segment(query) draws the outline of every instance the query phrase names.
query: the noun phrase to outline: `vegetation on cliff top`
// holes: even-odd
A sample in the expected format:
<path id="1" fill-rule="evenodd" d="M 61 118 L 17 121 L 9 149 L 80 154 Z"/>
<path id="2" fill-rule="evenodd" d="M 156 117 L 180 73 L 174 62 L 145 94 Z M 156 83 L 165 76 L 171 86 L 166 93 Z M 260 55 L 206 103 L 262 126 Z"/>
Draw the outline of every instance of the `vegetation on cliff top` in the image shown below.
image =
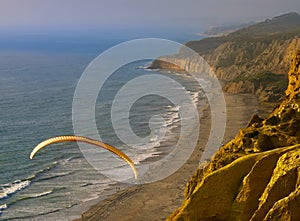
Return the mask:
<path id="1" fill-rule="evenodd" d="M 288 63 L 295 49 L 300 49 L 300 15 L 296 13 L 289 13 L 247 27 L 231 33 L 225 36 L 207 38 L 200 40 L 187 42 L 186 45 L 201 55 L 212 68 L 218 78 L 226 82 L 224 87 L 224 91 L 232 93 L 252 93 L 257 95 L 261 101 L 277 101 L 283 98 L 284 90 L 287 80 Z M 194 59 L 186 55 L 183 47 L 178 54 L 174 55 L 176 61 L 182 64 L 181 66 L 186 67 L 186 71 L 191 72 L 195 70 L 199 70 L 198 63 L 193 63 Z M 166 60 L 163 62 L 157 60 L 152 63 L 152 68 L 173 69 L 178 69 L 175 65 L 167 64 Z M 172 64 L 172 56 L 166 56 Z M 283 77 L 277 76 L 282 75 Z"/>
<path id="2" fill-rule="evenodd" d="M 236 42 L 234 43 L 243 42 L 256 42 L 269 43 L 275 40 L 281 40 L 290 39 L 291 37 L 300 36 L 300 14 L 294 12 L 275 17 L 272 19 L 268 19 L 263 22 L 257 23 L 241 29 L 224 36 L 217 37 L 207 38 L 197 41 L 190 41 L 186 43 L 186 46 L 190 47 L 201 55 L 211 52 L 215 49 L 222 44 L 226 42 Z"/>
<path id="3" fill-rule="evenodd" d="M 281 75 L 272 73 L 267 71 L 268 72 L 259 73 L 254 76 L 250 76 L 244 75 L 238 76 L 235 80 L 234 78 L 233 82 L 237 82 L 244 81 L 242 82 L 248 81 L 252 82 L 256 88 L 262 88 L 271 87 L 273 93 L 280 93 L 284 91 L 287 87 L 287 79 L 285 75 Z"/>
<path id="4" fill-rule="evenodd" d="M 287 62 L 290 59 L 292 51 L 300 47 L 300 15 L 296 13 L 289 13 L 247 27 L 221 37 L 204 39 L 199 41 L 192 41 L 185 44 L 203 56 L 214 69 L 219 78 L 227 81 L 223 90 L 234 93 L 253 93 L 257 94 L 261 101 L 277 101 L 283 95 L 284 89 L 287 83 L 286 79 L 275 75 L 280 74 L 285 75 L 288 69 Z M 243 83 L 245 87 L 241 87 L 237 82 Z M 269 77 L 265 76 L 270 73 Z"/>

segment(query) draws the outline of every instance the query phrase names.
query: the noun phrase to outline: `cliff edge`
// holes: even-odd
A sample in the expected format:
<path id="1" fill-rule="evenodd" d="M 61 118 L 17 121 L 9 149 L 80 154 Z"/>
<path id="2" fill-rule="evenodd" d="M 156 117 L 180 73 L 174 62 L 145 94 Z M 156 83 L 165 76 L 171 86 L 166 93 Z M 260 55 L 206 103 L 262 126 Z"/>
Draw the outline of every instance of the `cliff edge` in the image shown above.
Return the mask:
<path id="1" fill-rule="evenodd" d="M 257 116 L 253 116 L 246 127 L 240 130 L 239 134 L 216 153 L 209 164 L 198 169 L 195 174 L 187 184 L 185 195 L 185 199 L 181 207 L 176 210 L 167 220 L 201 220 L 205 221 L 214 220 L 238 220 L 242 221 L 283 220 L 300 220 L 300 214 L 299 210 L 300 202 L 300 92 L 300 51 L 297 51 L 292 57 L 291 65 L 288 74 L 288 85 L 283 102 L 279 105 L 263 120 Z"/>
<path id="2" fill-rule="evenodd" d="M 186 42 L 186 46 L 194 50 L 202 56 L 214 71 L 219 80 L 225 81 L 224 91 L 231 93 L 249 93 L 256 94 L 262 102 L 268 101 L 275 102 L 284 97 L 284 91 L 287 85 L 286 74 L 288 71 L 288 64 L 295 49 L 300 49 L 300 15 L 296 13 L 289 13 L 247 27 L 231 33 L 225 36 L 207 38 L 197 41 Z M 191 58 L 184 55 L 183 48 L 178 54 L 171 56 L 166 56 L 164 61 L 155 60 L 150 68 L 173 69 L 177 70 L 179 68 L 167 62 L 168 58 L 170 62 L 175 59 L 180 66 L 185 67 L 187 72 L 192 72 L 199 69 L 199 63 Z"/>

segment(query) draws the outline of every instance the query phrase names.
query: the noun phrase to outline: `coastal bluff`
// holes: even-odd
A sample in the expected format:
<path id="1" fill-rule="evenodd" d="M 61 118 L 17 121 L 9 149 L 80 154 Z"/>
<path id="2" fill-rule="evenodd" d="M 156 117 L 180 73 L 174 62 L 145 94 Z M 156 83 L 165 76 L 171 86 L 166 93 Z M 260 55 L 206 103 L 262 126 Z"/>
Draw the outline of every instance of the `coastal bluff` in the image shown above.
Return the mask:
<path id="1" fill-rule="evenodd" d="M 293 221 L 300 220 L 300 214 L 299 210 L 300 202 L 300 84 L 300 50 L 293 55 L 288 76 L 288 85 L 284 99 L 264 120 L 257 116 L 253 116 L 247 126 L 241 130 L 237 136 L 225 145 L 221 147 L 208 164 L 199 168 L 187 184 L 185 195 L 185 199 L 180 208 L 173 212 L 167 219 L 168 221 L 199 220 L 207 221 L 214 220 L 237 220 L 244 221 L 280 220 L 284 221 L 288 220 Z"/>
<path id="2" fill-rule="evenodd" d="M 265 102 L 275 102 L 283 98 L 284 91 L 287 85 L 286 74 L 289 68 L 288 65 L 295 49 L 300 49 L 300 15 L 296 13 L 289 13 L 246 27 L 223 36 L 205 38 L 197 41 L 188 41 L 185 45 L 193 50 L 201 56 L 209 65 L 214 72 L 218 79 L 224 82 L 223 91 L 236 94 L 241 93 L 249 93 L 257 95 L 260 101 Z M 157 69 L 162 69 L 181 70 L 178 66 L 172 64 L 176 59 L 176 64 L 180 64 L 186 72 L 198 72 L 201 68 L 201 62 L 185 53 L 183 47 L 177 54 L 168 56 L 163 56 L 153 61 L 150 68 Z"/>

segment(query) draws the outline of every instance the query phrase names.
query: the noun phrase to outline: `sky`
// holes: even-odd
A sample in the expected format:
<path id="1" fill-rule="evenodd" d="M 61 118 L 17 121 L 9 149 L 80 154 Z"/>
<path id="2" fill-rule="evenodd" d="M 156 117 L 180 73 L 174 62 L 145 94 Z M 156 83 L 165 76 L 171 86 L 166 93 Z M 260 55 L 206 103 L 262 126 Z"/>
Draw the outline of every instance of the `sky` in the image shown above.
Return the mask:
<path id="1" fill-rule="evenodd" d="M 0 0 L 0 30 L 17 29 L 15 30 L 37 29 L 86 29 L 109 28 L 155 28 L 183 28 L 192 30 L 203 29 L 214 26 L 226 25 L 232 23 L 237 23 L 263 20 L 267 18 L 271 18 L 278 15 L 290 12 L 300 12 L 300 0 L 196 0 L 110 0 Z"/>

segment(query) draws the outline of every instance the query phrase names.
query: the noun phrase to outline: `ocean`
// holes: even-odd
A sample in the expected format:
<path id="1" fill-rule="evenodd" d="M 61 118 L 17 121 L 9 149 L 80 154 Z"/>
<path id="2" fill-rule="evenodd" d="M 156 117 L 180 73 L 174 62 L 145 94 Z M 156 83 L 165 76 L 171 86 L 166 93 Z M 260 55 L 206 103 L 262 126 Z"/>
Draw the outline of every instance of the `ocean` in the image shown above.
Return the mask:
<path id="1" fill-rule="evenodd" d="M 76 85 L 87 65 L 103 50 L 119 42 L 106 40 L 93 46 L 89 44 L 77 46 L 80 50 L 70 46 L 60 49 L 61 41 L 56 48 L 49 45 L 45 47 L 24 41 L 18 44 L 25 47 L 8 46 L 2 47 L 0 53 L 0 168 L 1 172 L 0 181 L 0 220 L 71 220 L 77 217 L 87 209 L 88 202 L 95 199 L 103 198 L 113 193 L 119 188 L 125 188 L 128 184 L 122 184 L 101 174 L 89 164 L 76 143 L 65 143 L 57 144 L 47 147 L 36 156 L 34 160 L 29 160 L 29 155 L 32 149 L 40 142 L 48 138 L 61 135 L 73 135 L 72 114 L 72 104 Z M 122 86 L 132 79 L 142 76 L 160 75 L 170 77 L 181 84 L 188 92 L 195 105 L 200 105 L 203 95 L 197 83 L 190 77 L 183 77 L 182 73 L 173 73 L 146 69 L 152 60 L 141 60 L 126 65 L 116 71 L 107 81 L 98 97 L 95 109 L 97 128 L 103 141 L 121 149 L 126 147 L 115 133 L 111 121 L 111 109 L 115 95 Z M 151 95 L 138 100 L 134 105 L 130 114 L 130 121 L 132 129 L 138 136 L 144 137 L 150 134 L 149 121 L 153 115 L 161 115 L 165 120 L 167 129 L 164 140 L 159 142 L 155 135 L 149 139 L 150 147 L 144 147 L 136 150 L 134 162 L 138 164 L 159 159 L 170 152 L 177 141 L 180 131 L 180 118 L 179 113 L 180 105 L 174 105 L 169 100 L 159 96 Z M 111 164 L 109 160 L 103 160 L 103 167 L 112 171 L 121 165 Z M 111 153 L 103 152 L 103 159 L 111 159 Z"/>

